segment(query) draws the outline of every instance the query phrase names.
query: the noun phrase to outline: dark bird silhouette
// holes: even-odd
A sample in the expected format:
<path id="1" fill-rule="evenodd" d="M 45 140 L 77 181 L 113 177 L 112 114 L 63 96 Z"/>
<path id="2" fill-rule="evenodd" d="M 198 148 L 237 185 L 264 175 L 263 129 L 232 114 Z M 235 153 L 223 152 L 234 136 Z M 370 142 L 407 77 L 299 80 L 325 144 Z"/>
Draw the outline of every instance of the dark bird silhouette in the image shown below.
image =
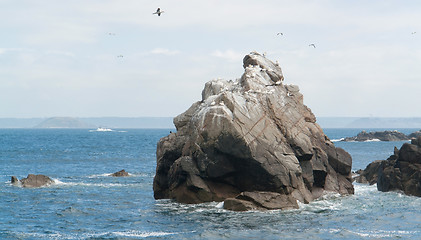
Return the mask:
<path id="1" fill-rule="evenodd" d="M 283 36 L 283 34 L 284 33 L 280 32 L 276 34 L 279 35 Z"/>
<path id="2" fill-rule="evenodd" d="M 316 48 L 315 44 L 311 43 L 313 44 L 310 44 L 308 45 L 314 48 Z"/>
<path id="3" fill-rule="evenodd" d="M 163 11 L 161 11 L 160 8 L 157 8 L 156 12 L 152 14 L 157 14 L 159 16 L 163 13 L 165 12 Z"/>

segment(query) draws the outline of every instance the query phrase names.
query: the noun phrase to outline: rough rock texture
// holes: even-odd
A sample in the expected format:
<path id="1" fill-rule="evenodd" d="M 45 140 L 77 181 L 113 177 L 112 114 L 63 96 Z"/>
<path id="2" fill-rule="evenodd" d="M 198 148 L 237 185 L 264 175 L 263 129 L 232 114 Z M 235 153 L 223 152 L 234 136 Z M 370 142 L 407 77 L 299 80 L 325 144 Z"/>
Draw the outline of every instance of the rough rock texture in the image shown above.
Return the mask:
<path id="1" fill-rule="evenodd" d="M 404 143 L 397 153 L 393 155 L 387 160 L 382 162 L 379 170 L 377 184 L 378 191 L 388 192 L 386 191 L 401 190 L 406 194 L 421 197 L 421 136 L 416 139 L 413 139 L 411 143 Z"/>
<path id="2" fill-rule="evenodd" d="M 373 140 L 388 141 L 398 141 L 409 140 L 410 138 L 406 135 L 403 133 L 399 132 L 395 130 L 396 131 L 384 131 L 378 132 L 380 131 L 374 132 L 369 132 L 363 131 L 357 134 L 357 136 L 353 137 L 348 137 L 342 140 L 343 141 L 369 141 Z"/>
<path id="3" fill-rule="evenodd" d="M 402 191 L 406 194 L 421 197 L 421 136 L 416 139 L 412 139 L 411 143 L 404 143 L 399 150 L 395 147 L 394 154 L 390 156 L 387 160 L 376 161 L 368 165 L 366 169 L 361 172 L 359 176 L 363 176 L 371 184 L 377 183 L 377 189 L 384 192 L 397 190 Z"/>
<path id="4" fill-rule="evenodd" d="M 195 103 L 185 112 L 176 117 L 174 121 L 177 131 L 159 140 L 157 148 L 157 167 L 153 186 L 155 199 L 169 198 L 184 203 L 197 203 L 213 201 L 220 201 L 230 198 L 229 202 L 238 195 L 237 200 L 247 201 L 250 206 L 244 209 L 261 208 L 273 209 L 267 204 L 260 204 L 268 199 L 288 199 L 288 203 L 298 200 L 306 204 L 321 196 L 325 190 L 345 194 L 352 194 L 354 190 L 351 177 L 351 156 L 343 150 L 336 147 L 324 134 L 311 110 L 303 104 L 303 97 L 297 85 L 283 85 L 283 75 L 280 67 L 258 53 L 251 53 L 243 59 L 245 72 L 240 79 L 235 81 L 213 80 L 206 83 L 202 95 L 202 100 Z M 248 198 L 243 197 L 255 193 L 261 193 Z"/>
<path id="5" fill-rule="evenodd" d="M 298 208 L 298 204 L 296 199 L 290 195 L 287 195 L 274 192 L 243 192 L 234 198 L 229 198 L 225 199 L 224 204 L 224 208 L 230 210 L 236 211 L 259 210 L 271 210 L 278 209 L 285 210 L 294 209 Z"/>
<path id="6" fill-rule="evenodd" d="M 357 171 L 358 176 L 355 177 L 355 181 L 359 183 L 367 183 L 371 185 L 372 185 L 377 183 L 378 173 L 379 168 L 383 160 L 376 160 L 368 165 L 364 170 L 361 170 L 361 169 Z"/>
<path id="7" fill-rule="evenodd" d="M 124 170 L 121 170 L 112 174 L 110 174 L 110 176 L 115 177 L 125 177 L 130 175 L 123 169 Z"/>
<path id="8" fill-rule="evenodd" d="M 24 178 L 19 181 L 17 177 L 13 176 L 12 175 L 11 182 L 11 183 L 15 185 L 19 185 L 23 187 L 32 188 L 36 188 L 50 185 L 51 184 L 55 182 L 50 178 L 48 176 L 42 175 L 38 175 L 30 174 L 26 177 L 28 178 Z"/>

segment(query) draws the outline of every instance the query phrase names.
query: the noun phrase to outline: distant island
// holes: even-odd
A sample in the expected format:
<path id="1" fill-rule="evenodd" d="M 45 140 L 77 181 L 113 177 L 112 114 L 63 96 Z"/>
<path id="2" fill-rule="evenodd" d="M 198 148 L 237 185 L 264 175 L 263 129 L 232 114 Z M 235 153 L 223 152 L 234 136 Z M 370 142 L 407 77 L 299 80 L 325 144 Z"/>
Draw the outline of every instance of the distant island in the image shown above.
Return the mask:
<path id="1" fill-rule="evenodd" d="M 34 126 L 34 128 L 95 128 L 96 126 L 92 124 L 87 123 L 77 118 L 67 117 L 53 117 L 47 119 L 40 123 Z"/>

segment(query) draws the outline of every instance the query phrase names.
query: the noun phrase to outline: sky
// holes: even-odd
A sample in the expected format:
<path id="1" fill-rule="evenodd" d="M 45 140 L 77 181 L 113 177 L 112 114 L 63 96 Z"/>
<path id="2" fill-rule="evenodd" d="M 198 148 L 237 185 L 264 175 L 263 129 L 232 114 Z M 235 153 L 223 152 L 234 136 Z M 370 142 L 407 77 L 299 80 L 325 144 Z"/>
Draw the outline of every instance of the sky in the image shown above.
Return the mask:
<path id="1" fill-rule="evenodd" d="M 304 102 L 317 117 L 421 117 L 421 109 L 418 105 L 421 89 L 421 1 L 413 0 L 313 0 L 233 0 L 227 1 L 165 0 L 0 0 L 0 118 L 55 117 L 60 116 L 83 117 L 104 117 L 108 116 L 131 117 L 174 117 L 188 109 L 195 102 L 201 100 L 201 92 L 206 82 L 216 78 L 222 78 L 227 80 L 240 78 L 243 72 L 242 58 L 251 51 L 266 53 L 267 58 L 279 62 L 284 74 L 286 84 L 298 85 L 304 97 Z M 152 14 L 159 6 L 165 12 L 160 16 Z"/>

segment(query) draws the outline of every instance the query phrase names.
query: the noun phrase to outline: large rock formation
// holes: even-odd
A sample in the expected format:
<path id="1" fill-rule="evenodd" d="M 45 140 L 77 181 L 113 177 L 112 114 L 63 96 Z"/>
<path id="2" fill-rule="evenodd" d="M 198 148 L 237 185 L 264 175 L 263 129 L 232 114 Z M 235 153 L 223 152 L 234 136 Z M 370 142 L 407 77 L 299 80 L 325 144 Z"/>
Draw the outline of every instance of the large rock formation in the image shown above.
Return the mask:
<path id="1" fill-rule="evenodd" d="M 387 160 L 376 161 L 368 165 L 367 168 L 360 173 L 360 177 L 357 177 L 357 182 L 368 182 L 371 184 L 377 183 L 377 189 L 384 192 L 393 191 L 402 191 L 406 194 L 421 197 L 421 135 L 416 139 L 412 139 L 411 143 L 404 143 L 399 150 L 395 147 L 394 154 L 390 156 Z"/>
<path id="2" fill-rule="evenodd" d="M 395 130 L 393 131 L 380 131 L 370 132 L 362 131 L 355 136 L 356 137 L 348 137 L 342 140 L 343 141 L 371 141 L 375 140 L 380 141 L 402 141 L 411 139 L 406 135 L 402 133 Z"/>
<path id="3" fill-rule="evenodd" d="M 235 81 L 213 80 L 206 83 L 202 95 L 202 100 L 195 103 L 185 112 L 176 117 L 174 121 L 177 131 L 159 140 L 157 148 L 157 167 L 153 186 L 155 199 L 169 198 L 184 203 L 196 203 L 227 200 L 225 206 L 242 206 L 233 210 L 285 208 L 297 207 L 297 200 L 307 203 L 321 196 L 325 190 L 344 194 L 352 194 L 354 190 L 351 181 L 351 156 L 342 149 L 335 147 L 316 122 L 316 118 L 308 107 L 303 104 L 303 97 L 297 85 L 283 85 L 283 74 L 279 66 L 257 53 L 251 53 L 243 59 L 245 72 L 240 79 Z"/>
<path id="4" fill-rule="evenodd" d="M 27 178 L 24 178 L 20 180 L 18 180 L 18 178 L 14 176 L 11 177 L 11 183 L 15 185 L 18 185 L 23 187 L 32 188 L 36 188 L 50 185 L 51 184 L 55 182 L 50 178 L 49 177 L 44 175 L 40 175 L 28 174 Z"/>

